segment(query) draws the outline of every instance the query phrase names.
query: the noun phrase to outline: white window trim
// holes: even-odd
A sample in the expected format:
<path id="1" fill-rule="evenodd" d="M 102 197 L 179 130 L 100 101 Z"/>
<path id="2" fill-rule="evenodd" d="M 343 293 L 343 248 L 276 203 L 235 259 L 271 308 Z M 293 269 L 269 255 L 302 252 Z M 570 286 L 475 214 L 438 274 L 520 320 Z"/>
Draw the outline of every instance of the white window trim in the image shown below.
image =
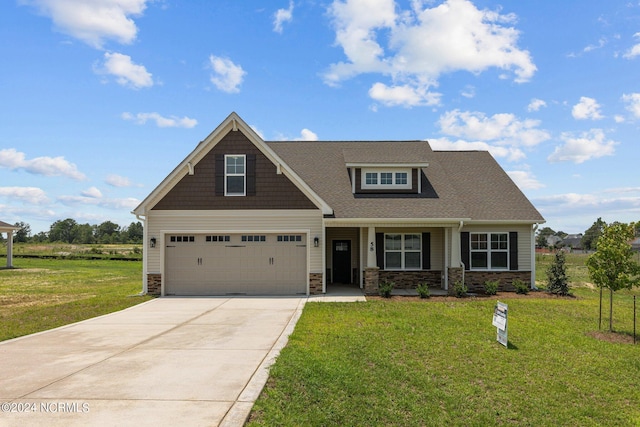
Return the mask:
<path id="1" fill-rule="evenodd" d="M 422 237 L 421 233 L 385 233 L 383 242 L 384 260 L 384 270 L 389 271 L 419 271 L 423 269 L 422 262 L 422 248 L 423 244 Z M 386 248 L 386 235 L 401 235 L 401 250 L 392 250 L 388 251 Z M 401 254 L 401 267 L 399 268 L 396 267 L 390 268 L 387 267 L 387 258 L 386 256 L 387 252 L 400 252 Z M 416 235 L 419 237 L 420 245 L 419 250 L 405 250 L 405 235 Z M 419 253 L 419 257 L 420 263 L 419 267 L 405 268 L 405 255 L 407 252 L 412 253 Z"/>
<path id="2" fill-rule="evenodd" d="M 367 189 L 371 190 L 392 189 L 398 190 L 401 189 L 405 189 L 412 190 L 412 168 L 386 168 L 382 169 L 364 168 L 361 171 L 361 188 L 366 190 Z M 392 184 L 381 184 L 381 173 L 391 173 L 393 182 Z M 396 173 L 407 173 L 407 184 L 396 184 Z M 366 184 L 366 173 L 375 173 L 377 176 L 377 184 Z"/>
<path id="3" fill-rule="evenodd" d="M 246 155 L 242 154 L 232 154 L 228 155 L 225 155 L 224 160 L 224 192 L 225 196 L 246 196 L 246 183 L 247 185 L 246 176 L 247 168 Z M 244 173 L 238 174 L 240 173 L 227 173 L 227 159 L 231 157 L 239 157 L 243 158 L 244 168 Z M 239 176 L 243 177 L 243 193 L 229 193 L 227 187 L 227 182 L 228 182 L 227 178 L 234 176 Z"/>
<path id="4" fill-rule="evenodd" d="M 470 270 L 475 271 L 508 271 L 510 268 L 510 241 L 508 232 L 471 232 L 469 240 L 469 256 Z M 506 249 L 502 249 L 492 250 L 491 245 L 491 236 L 497 234 L 506 235 Z M 491 264 L 491 256 L 492 252 L 501 253 L 506 253 L 506 267 L 493 267 Z M 487 268 L 478 267 L 474 267 L 472 263 L 472 253 L 487 253 Z M 487 235 L 487 249 L 472 249 L 472 235 Z"/>

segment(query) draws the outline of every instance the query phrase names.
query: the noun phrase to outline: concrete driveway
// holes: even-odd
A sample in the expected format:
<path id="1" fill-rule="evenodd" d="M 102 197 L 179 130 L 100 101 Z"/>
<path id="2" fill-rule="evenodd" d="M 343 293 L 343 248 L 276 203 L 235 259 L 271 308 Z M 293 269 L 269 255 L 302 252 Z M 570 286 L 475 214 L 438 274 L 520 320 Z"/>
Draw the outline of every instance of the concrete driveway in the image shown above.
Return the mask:
<path id="1" fill-rule="evenodd" d="M 241 426 L 268 378 L 268 369 L 291 333 L 306 301 L 306 297 L 279 297 L 187 298 L 167 297 L 153 300 L 125 310 L 52 330 L 0 343 L 0 405 L 0 426 L 71 426 L 75 425 L 140 426 L 185 425 L 192 426 Z"/>

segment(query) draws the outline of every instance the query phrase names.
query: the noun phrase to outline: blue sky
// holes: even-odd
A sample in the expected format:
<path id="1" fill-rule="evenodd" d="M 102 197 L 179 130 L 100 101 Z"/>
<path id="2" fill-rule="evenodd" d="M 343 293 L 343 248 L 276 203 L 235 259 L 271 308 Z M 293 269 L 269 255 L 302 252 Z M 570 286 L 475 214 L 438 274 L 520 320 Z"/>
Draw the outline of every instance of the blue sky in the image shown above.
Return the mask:
<path id="1" fill-rule="evenodd" d="M 68 217 L 93 224 L 109 220 L 124 226 L 137 219 L 129 212 L 203 139 L 234 110 L 266 140 L 429 140 L 435 149 L 488 149 L 545 217 L 549 227 L 571 233 L 583 232 L 600 216 L 606 221 L 640 221 L 640 132 L 640 0 L 487 1 L 298 0 L 294 1 L 60 0 L 8 0 L 0 6 L 0 221 L 30 223 L 33 232 L 48 231 L 51 222 Z"/>

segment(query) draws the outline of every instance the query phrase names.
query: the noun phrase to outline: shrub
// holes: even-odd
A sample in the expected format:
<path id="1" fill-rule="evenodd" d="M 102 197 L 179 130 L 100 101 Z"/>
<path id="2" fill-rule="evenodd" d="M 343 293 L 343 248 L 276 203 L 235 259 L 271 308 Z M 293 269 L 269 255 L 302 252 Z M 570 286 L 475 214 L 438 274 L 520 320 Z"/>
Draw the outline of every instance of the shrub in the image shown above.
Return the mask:
<path id="1" fill-rule="evenodd" d="M 513 281 L 513 285 L 517 294 L 528 294 L 529 290 L 529 285 L 521 280 L 520 279 L 516 279 Z"/>
<path id="2" fill-rule="evenodd" d="M 462 297 L 466 296 L 468 289 L 466 285 L 461 281 L 456 281 L 453 287 L 455 296 L 458 298 L 462 298 Z"/>
<path id="3" fill-rule="evenodd" d="M 427 283 L 420 283 L 417 287 L 416 289 L 421 299 L 422 298 L 428 298 L 430 297 L 430 293 L 429 288 Z"/>
<path id="4" fill-rule="evenodd" d="M 566 271 L 564 251 L 556 251 L 554 262 L 550 265 L 546 271 L 547 277 L 547 292 L 565 296 L 570 294 L 570 287 Z"/>
<path id="5" fill-rule="evenodd" d="M 379 284 L 379 295 L 385 298 L 389 298 L 394 287 L 394 283 L 392 282 L 391 282 L 384 281 Z"/>
<path id="6" fill-rule="evenodd" d="M 490 280 L 485 282 L 484 287 L 486 296 L 487 295 L 496 295 L 499 285 L 499 281 L 497 280 Z"/>

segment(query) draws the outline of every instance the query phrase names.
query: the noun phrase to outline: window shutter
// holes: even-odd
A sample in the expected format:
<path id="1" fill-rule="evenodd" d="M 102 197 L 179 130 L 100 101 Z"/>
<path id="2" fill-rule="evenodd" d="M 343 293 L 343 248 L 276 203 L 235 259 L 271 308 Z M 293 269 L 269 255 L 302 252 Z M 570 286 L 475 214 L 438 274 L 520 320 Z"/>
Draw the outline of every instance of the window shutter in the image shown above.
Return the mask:
<path id="1" fill-rule="evenodd" d="M 246 192 L 247 196 L 256 196 L 256 154 L 246 154 L 246 187 L 247 185 Z"/>
<path id="2" fill-rule="evenodd" d="M 461 255 L 462 261 L 465 266 L 465 270 L 470 270 L 470 232 L 461 232 Z"/>
<path id="3" fill-rule="evenodd" d="M 509 232 L 509 262 L 510 270 L 519 270 L 518 261 L 518 232 Z"/>
<path id="4" fill-rule="evenodd" d="M 427 270 L 431 269 L 430 258 L 430 250 L 431 244 L 430 233 L 422 233 L 422 269 Z"/>
<path id="5" fill-rule="evenodd" d="M 376 255 L 377 265 L 381 270 L 384 269 L 384 233 L 376 233 Z"/>
<path id="6" fill-rule="evenodd" d="M 215 154 L 215 196 L 224 196 L 224 154 Z"/>

